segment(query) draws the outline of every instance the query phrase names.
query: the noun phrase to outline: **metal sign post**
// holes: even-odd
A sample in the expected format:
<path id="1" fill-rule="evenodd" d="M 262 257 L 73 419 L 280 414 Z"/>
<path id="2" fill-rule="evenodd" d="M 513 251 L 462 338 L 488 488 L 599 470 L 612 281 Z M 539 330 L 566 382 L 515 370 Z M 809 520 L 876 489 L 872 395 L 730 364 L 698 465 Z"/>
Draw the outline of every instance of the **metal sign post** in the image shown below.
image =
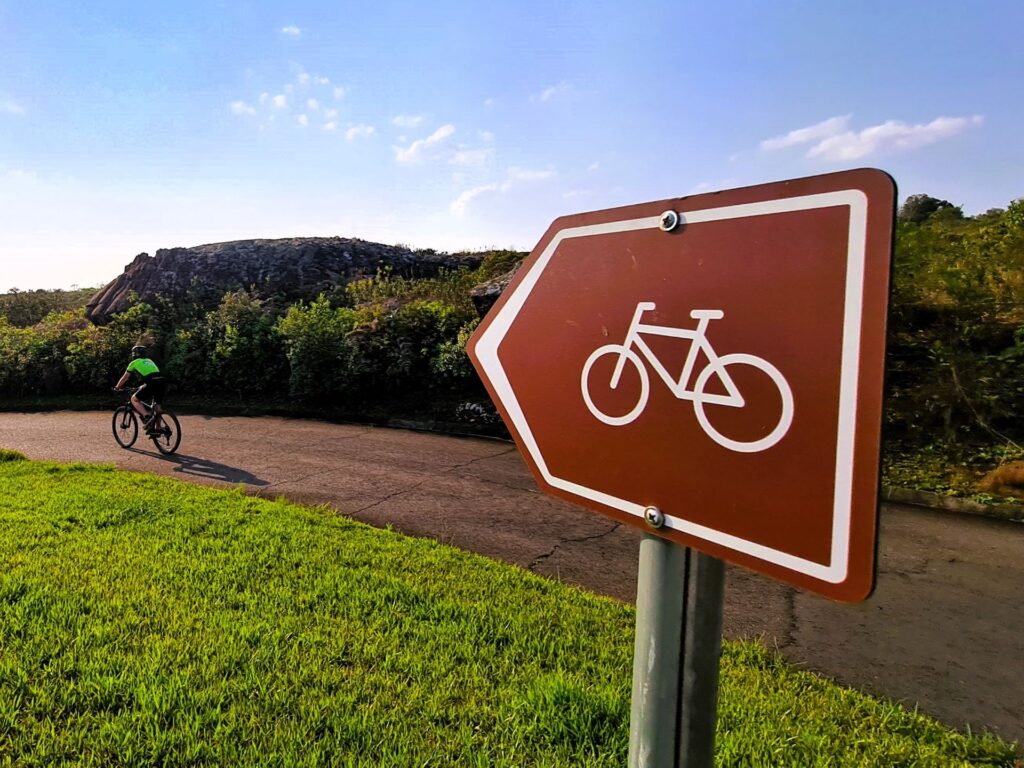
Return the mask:
<path id="1" fill-rule="evenodd" d="M 653 535 L 646 535 L 640 546 L 629 756 L 629 768 L 709 768 L 713 765 L 724 586 L 724 562 Z"/>

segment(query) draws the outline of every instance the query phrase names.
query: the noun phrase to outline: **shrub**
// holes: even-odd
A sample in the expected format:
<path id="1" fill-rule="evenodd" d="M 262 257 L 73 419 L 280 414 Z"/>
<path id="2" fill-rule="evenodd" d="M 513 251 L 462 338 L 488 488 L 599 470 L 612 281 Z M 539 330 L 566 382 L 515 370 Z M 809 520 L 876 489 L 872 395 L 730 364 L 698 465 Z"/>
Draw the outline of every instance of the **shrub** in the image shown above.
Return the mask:
<path id="1" fill-rule="evenodd" d="M 354 365 L 355 349 L 350 337 L 356 321 L 356 311 L 346 307 L 332 308 L 327 298 L 322 295 L 308 305 L 302 302 L 292 306 L 277 323 L 277 329 L 282 339 L 290 369 L 289 390 L 292 395 L 301 399 L 322 400 L 347 393 L 356 373 Z"/>

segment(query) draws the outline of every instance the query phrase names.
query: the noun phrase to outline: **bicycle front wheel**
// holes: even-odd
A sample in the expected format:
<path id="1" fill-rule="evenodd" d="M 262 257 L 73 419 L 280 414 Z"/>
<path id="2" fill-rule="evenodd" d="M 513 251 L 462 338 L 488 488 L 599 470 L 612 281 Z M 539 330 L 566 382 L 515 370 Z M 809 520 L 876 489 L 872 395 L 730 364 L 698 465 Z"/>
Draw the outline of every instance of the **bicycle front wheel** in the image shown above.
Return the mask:
<path id="1" fill-rule="evenodd" d="M 125 405 L 117 408 L 113 413 L 112 428 L 116 442 L 123 448 L 130 448 L 136 441 L 139 429 L 137 416 L 130 406 Z"/>
<path id="2" fill-rule="evenodd" d="M 175 452 L 180 444 L 181 436 L 180 425 L 175 415 L 168 411 L 162 411 L 161 416 L 164 427 L 163 431 L 154 433 L 150 435 L 157 449 L 163 454 L 171 454 Z"/>

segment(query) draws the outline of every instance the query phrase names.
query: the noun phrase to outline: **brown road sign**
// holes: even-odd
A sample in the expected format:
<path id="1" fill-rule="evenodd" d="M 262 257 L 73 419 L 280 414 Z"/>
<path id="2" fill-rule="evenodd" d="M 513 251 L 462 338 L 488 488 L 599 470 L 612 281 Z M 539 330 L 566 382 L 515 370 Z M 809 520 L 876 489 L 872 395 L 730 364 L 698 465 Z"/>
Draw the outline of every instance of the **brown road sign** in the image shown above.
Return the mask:
<path id="1" fill-rule="evenodd" d="M 863 600 L 873 588 L 885 332 L 895 197 L 894 181 L 880 170 L 864 169 L 563 217 L 554 222 L 470 341 L 469 354 L 543 491 L 649 530 L 653 518 L 659 535 L 841 601 Z"/>

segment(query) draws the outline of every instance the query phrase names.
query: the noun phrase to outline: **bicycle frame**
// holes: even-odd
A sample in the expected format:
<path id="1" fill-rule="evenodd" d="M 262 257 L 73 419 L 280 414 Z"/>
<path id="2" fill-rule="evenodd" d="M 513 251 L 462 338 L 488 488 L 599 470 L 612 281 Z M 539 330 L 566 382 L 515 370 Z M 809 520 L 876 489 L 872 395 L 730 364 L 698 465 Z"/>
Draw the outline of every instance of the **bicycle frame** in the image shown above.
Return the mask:
<path id="1" fill-rule="evenodd" d="M 643 314 L 656 308 L 655 302 L 638 302 L 611 379 L 610 387 L 616 390 L 626 362 L 626 351 L 635 347 L 662 380 L 677 399 L 737 407 L 742 407 L 745 401 L 724 367 L 719 364 L 719 357 L 705 336 L 710 320 L 723 318 L 724 314 L 721 310 L 691 310 L 691 317 L 699 321 L 696 330 L 641 324 L 640 319 Z M 672 377 L 643 339 L 641 334 L 653 335 L 691 340 L 691 345 L 680 376 L 677 380 Z M 727 391 L 726 395 L 703 393 L 697 394 L 685 386 L 691 377 L 699 352 L 704 352 L 709 365 L 719 377 Z"/>

